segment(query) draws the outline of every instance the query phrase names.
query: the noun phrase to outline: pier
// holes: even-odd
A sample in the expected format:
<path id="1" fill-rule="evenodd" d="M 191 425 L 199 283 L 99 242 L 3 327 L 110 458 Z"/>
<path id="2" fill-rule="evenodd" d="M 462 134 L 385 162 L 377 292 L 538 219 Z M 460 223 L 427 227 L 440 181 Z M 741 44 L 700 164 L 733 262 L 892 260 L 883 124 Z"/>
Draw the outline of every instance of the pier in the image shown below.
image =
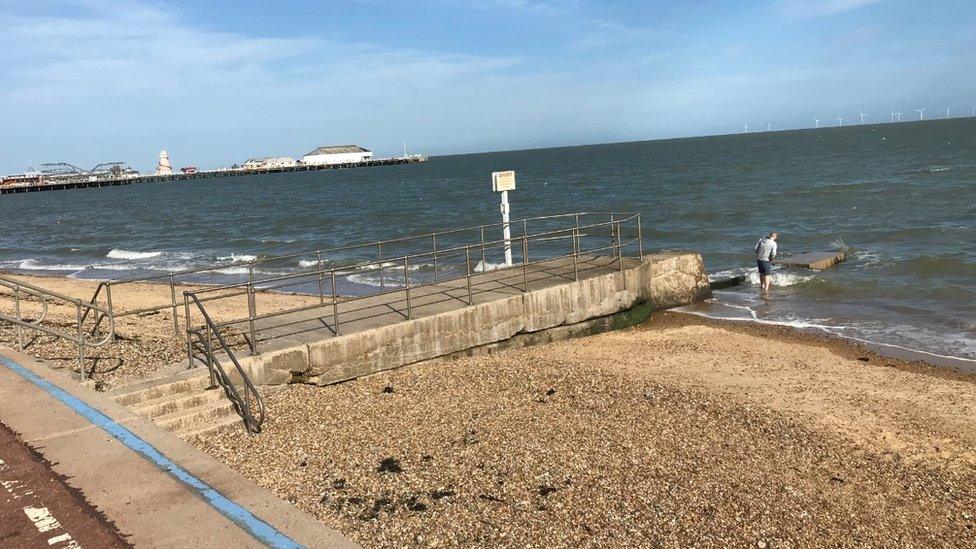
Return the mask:
<path id="1" fill-rule="evenodd" d="M 427 162 L 427 156 L 410 156 L 408 157 L 377 159 L 360 162 L 325 165 L 302 165 L 267 168 L 200 171 L 193 173 L 176 173 L 164 175 L 142 175 L 134 177 L 118 177 L 91 179 L 73 179 L 33 185 L 14 185 L 0 186 L 0 194 L 11 194 L 60 190 L 118 186 L 145 183 L 158 183 L 244 176 L 317 171 L 365 167 L 386 166 Z"/>

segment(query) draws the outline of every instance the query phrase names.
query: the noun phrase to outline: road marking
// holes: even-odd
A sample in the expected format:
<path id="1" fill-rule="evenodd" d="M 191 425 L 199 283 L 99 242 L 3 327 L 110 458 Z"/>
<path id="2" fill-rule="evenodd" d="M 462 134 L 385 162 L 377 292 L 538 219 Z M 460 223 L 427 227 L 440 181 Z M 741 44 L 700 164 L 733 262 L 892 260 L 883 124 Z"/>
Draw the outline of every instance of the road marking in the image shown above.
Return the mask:
<path id="1" fill-rule="evenodd" d="M 216 510 L 261 542 L 271 547 L 280 548 L 298 548 L 302 546 L 269 524 L 263 521 L 238 504 L 232 501 L 204 482 L 181 467 L 154 447 L 115 421 L 85 402 L 6 357 L 0 357 L 0 363 L 63 403 L 123 444 L 163 470 L 192 491 L 196 493 Z"/>

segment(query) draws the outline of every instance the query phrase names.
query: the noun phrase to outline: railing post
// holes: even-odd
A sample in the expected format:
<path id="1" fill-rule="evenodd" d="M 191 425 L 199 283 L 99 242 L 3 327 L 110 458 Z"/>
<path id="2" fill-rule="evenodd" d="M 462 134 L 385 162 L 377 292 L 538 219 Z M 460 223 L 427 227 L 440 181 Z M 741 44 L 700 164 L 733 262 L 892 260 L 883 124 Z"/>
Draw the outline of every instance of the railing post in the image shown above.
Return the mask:
<path id="1" fill-rule="evenodd" d="M 317 271 L 318 285 L 320 297 L 320 304 L 324 304 L 324 289 L 323 284 L 324 284 L 322 272 L 323 265 L 322 263 L 321 250 L 316 251 L 317 261 Z"/>
<path id="2" fill-rule="evenodd" d="M 620 221 L 616 221 L 616 255 L 618 264 L 618 268 L 621 273 L 624 269 L 622 258 L 621 241 L 622 243 L 621 234 Z"/>
<path id="3" fill-rule="evenodd" d="M 470 260 L 470 250 L 469 246 L 465 246 L 466 281 L 468 298 L 468 306 L 473 305 L 472 283 L 471 280 L 472 276 L 472 272 Z"/>
<path id="4" fill-rule="evenodd" d="M 485 244 L 485 229 L 483 224 L 480 228 L 481 262 L 483 272 L 487 272 L 487 266 Z"/>
<path id="5" fill-rule="evenodd" d="M 189 298 L 186 292 L 184 292 L 184 304 L 185 322 L 188 358 L 188 369 L 192 369 L 194 365 L 193 363 L 193 359 L 192 336 L 190 326 L 190 317 Z"/>
<path id="6" fill-rule="evenodd" d="M 77 326 L 78 344 L 79 368 L 80 378 L 82 381 L 86 379 L 84 360 L 84 334 L 82 322 L 81 300 L 75 300 Z"/>
<path id="7" fill-rule="evenodd" d="M 20 292 L 19 285 L 14 285 L 15 307 L 15 316 L 18 321 L 22 321 L 20 305 Z M 20 352 L 23 352 L 24 348 L 23 337 L 23 328 L 20 324 L 16 324 L 16 330 L 18 342 L 18 347 Z"/>
<path id="8" fill-rule="evenodd" d="M 436 234 L 431 234 L 432 240 L 433 264 L 433 281 L 437 283 L 437 276 L 438 272 L 437 267 L 437 253 Z"/>
<path id="9" fill-rule="evenodd" d="M 617 239 L 616 235 L 613 230 L 613 212 L 610 212 L 610 257 L 615 258 L 618 251 L 617 244 Z"/>
<path id="10" fill-rule="evenodd" d="M 111 314 L 114 317 L 114 312 L 113 303 L 111 295 L 111 284 L 109 283 L 105 285 L 106 295 L 106 301 L 110 316 Z M 116 335 L 113 329 L 111 336 L 111 340 L 113 343 L 116 342 Z M 96 316 L 98 316 L 97 313 L 96 311 Z"/>
<path id="11" fill-rule="evenodd" d="M 338 296 L 336 286 L 336 272 L 334 267 L 330 272 L 331 279 L 332 299 L 334 323 L 334 331 L 336 336 L 340 335 L 339 326 L 339 313 L 337 300 Z"/>
<path id="12" fill-rule="evenodd" d="M 250 264 L 248 269 L 247 295 L 249 322 L 250 348 L 252 355 L 256 354 L 257 344 L 255 337 L 255 331 L 256 303 L 253 284 L 253 264 Z"/>
<path id="13" fill-rule="evenodd" d="M 577 282 L 579 279 L 578 264 L 579 246 L 579 242 L 578 227 L 574 227 L 572 231 L 573 257 L 574 278 Z"/>
<path id="14" fill-rule="evenodd" d="M 642 263 L 643 257 L 642 232 L 641 217 L 639 213 L 637 215 L 637 232 L 638 254 L 638 258 Z"/>
<path id="15" fill-rule="evenodd" d="M 172 273 L 169 277 L 169 282 L 171 293 L 171 300 L 172 312 L 174 327 L 174 331 L 178 336 L 179 332 L 178 312 L 175 281 L 174 276 Z M 114 313 L 109 304 L 110 312 Z"/>
<path id="16" fill-rule="evenodd" d="M 379 265 L 380 284 L 381 292 L 385 291 L 384 270 L 382 255 L 382 242 L 377 242 L 378 259 Z"/>
<path id="17" fill-rule="evenodd" d="M 522 252 L 523 260 L 522 264 L 523 286 L 523 292 L 527 292 L 527 266 L 528 262 L 527 258 L 528 248 L 527 236 L 523 233 L 522 240 Z"/>
<path id="18" fill-rule="evenodd" d="M 408 319 L 412 318 L 410 291 L 409 268 L 409 259 L 406 255 L 403 261 L 405 291 L 407 320 Z"/>

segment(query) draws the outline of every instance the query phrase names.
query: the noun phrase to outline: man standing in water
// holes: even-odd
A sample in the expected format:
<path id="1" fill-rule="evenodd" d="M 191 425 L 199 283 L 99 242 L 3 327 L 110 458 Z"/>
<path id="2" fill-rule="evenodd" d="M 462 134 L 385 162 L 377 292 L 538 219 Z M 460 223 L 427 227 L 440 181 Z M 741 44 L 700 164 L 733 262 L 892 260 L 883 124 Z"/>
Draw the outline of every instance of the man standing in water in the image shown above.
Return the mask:
<path id="1" fill-rule="evenodd" d="M 762 292 L 765 294 L 768 293 L 771 282 L 772 260 L 776 257 L 777 251 L 777 245 L 776 241 L 778 237 L 777 232 L 771 232 L 768 236 L 760 238 L 756 245 L 755 249 Z"/>

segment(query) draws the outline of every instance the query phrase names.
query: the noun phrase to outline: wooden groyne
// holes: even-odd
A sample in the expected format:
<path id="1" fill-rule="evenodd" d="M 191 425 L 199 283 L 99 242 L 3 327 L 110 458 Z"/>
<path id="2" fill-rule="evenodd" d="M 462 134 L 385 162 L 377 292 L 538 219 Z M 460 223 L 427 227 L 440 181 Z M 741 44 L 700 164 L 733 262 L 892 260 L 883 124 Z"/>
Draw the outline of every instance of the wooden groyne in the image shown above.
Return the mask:
<path id="1" fill-rule="evenodd" d="M 371 160 L 362 162 L 326 165 L 300 165 L 284 167 L 252 169 L 236 169 L 205 171 L 190 173 L 177 173 L 166 175 L 147 175 L 135 177 L 61 181 L 29 186 L 8 186 L 0 187 L 0 194 L 8 194 L 102 187 L 118 186 L 142 183 L 158 183 L 165 182 L 271 174 L 320 171 L 326 170 L 419 163 L 427 161 L 427 157 L 404 157 Z"/>

